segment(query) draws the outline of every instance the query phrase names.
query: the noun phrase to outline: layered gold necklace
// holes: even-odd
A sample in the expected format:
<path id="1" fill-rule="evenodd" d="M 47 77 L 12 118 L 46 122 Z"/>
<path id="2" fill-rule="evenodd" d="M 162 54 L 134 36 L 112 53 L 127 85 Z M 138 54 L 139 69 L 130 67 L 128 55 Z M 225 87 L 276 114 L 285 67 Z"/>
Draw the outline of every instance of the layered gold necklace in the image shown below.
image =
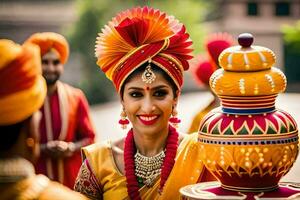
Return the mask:
<path id="1" fill-rule="evenodd" d="M 140 185 L 145 185 L 149 187 L 151 187 L 156 179 L 156 178 L 160 176 L 161 171 L 161 167 L 163 163 L 165 156 L 165 150 L 162 151 L 156 155 L 149 157 L 143 155 L 137 150 L 136 154 L 134 156 L 135 170 L 135 174 L 137 178 Z"/>

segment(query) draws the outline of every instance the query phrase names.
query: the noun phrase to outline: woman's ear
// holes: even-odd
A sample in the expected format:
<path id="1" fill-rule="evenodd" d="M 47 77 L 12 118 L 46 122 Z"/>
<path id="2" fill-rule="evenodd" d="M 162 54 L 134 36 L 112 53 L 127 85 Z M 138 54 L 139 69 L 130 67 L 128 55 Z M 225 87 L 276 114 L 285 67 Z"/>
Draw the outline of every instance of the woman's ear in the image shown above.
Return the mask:
<path id="1" fill-rule="evenodd" d="M 176 98 L 178 98 L 181 94 L 181 90 L 177 89 L 179 90 L 176 90 Z"/>
<path id="2" fill-rule="evenodd" d="M 119 100 L 123 107 L 124 102 L 123 98 L 124 92 L 122 92 L 117 96 L 119 96 Z"/>
<path id="3" fill-rule="evenodd" d="M 124 100 L 120 98 L 120 102 L 122 106 L 123 109 L 124 107 Z"/>
<path id="4" fill-rule="evenodd" d="M 176 106 L 178 102 L 178 98 L 180 95 L 180 90 L 176 90 L 176 96 L 174 98 L 174 105 L 172 106 Z"/>

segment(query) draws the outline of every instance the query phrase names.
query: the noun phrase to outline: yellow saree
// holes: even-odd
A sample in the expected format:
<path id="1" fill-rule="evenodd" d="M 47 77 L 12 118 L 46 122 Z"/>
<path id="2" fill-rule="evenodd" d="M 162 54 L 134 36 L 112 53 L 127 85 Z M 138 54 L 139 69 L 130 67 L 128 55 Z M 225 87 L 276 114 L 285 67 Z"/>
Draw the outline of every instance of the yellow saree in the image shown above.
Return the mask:
<path id="1" fill-rule="evenodd" d="M 199 111 L 194 117 L 191 124 L 189 129 L 188 132 L 189 133 L 193 133 L 198 131 L 201 120 L 205 117 L 207 113 L 208 113 L 215 108 L 219 106 L 219 100 L 218 102 L 215 96 L 214 98 L 204 109 Z"/>
<path id="2" fill-rule="evenodd" d="M 92 198 L 115 199 L 129 199 L 126 184 L 126 178 L 118 169 L 115 163 L 112 152 L 110 141 L 103 142 L 105 143 L 91 145 L 87 147 L 83 148 L 83 157 L 87 159 L 82 166 L 75 185 L 75 190 L 76 190 Z M 142 199 L 180 199 L 179 189 L 184 186 L 189 184 L 193 184 L 202 180 L 205 179 L 205 172 L 206 172 L 203 162 L 198 158 L 201 152 L 197 142 L 197 133 L 186 135 L 180 144 L 177 151 L 176 161 L 167 181 L 161 194 L 158 193 L 160 179 L 157 179 L 154 185 L 150 188 L 146 186 L 141 187 L 139 191 Z M 95 186 L 93 189 L 85 188 L 86 185 Z M 89 166 L 85 166 L 87 162 Z M 91 184 L 87 184 L 90 180 Z"/>

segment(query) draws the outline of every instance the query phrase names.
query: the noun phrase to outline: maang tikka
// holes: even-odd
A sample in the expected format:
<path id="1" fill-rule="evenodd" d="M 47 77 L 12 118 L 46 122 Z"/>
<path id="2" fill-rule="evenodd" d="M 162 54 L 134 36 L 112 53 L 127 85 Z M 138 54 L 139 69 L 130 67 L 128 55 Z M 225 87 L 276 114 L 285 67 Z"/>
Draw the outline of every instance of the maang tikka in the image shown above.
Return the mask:
<path id="1" fill-rule="evenodd" d="M 145 69 L 145 70 L 142 75 L 142 81 L 146 82 L 144 83 L 150 84 L 155 81 L 156 77 L 155 73 L 152 71 L 151 66 L 151 57 L 150 59 L 149 57 L 148 64 Z"/>

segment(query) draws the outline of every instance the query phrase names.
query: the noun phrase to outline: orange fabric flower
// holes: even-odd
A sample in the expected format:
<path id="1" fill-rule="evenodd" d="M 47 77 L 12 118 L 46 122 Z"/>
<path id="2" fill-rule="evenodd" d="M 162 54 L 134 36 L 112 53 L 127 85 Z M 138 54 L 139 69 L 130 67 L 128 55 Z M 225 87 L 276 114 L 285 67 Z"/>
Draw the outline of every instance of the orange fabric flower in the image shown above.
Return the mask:
<path id="1" fill-rule="evenodd" d="M 158 10 L 147 7 L 142 8 L 138 7 L 121 12 L 107 24 L 97 38 L 96 45 L 95 54 L 98 59 L 97 63 L 109 79 L 112 80 L 118 92 L 127 76 L 137 68 L 151 59 L 151 62 L 160 67 L 169 74 L 174 81 L 178 88 L 181 88 L 183 81 L 183 71 L 189 68 L 188 60 L 193 57 L 189 54 L 193 51 L 190 47 L 192 43 L 183 25 L 176 20 L 173 16 L 168 16 L 164 13 Z"/>
<path id="2" fill-rule="evenodd" d="M 29 37 L 25 43 L 32 43 L 36 44 L 40 47 L 41 51 L 41 56 L 42 56 L 47 53 L 50 49 L 54 49 L 58 52 L 60 56 L 60 60 L 62 64 L 65 64 L 67 62 L 69 54 L 69 46 L 67 41 L 62 35 L 52 32 L 44 32 L 40 33 L 36 33 Z"/>
<path id="3" fill-rule="evenodd" d="M 28 44 L 21 46 L 9 40 L 1 39 L 0 42 L 0 78 L 1 82 L 0 91 L 0 125 L 10 125 L 22 121 L 31 115 L 42 106 L 47 90 L 45 81 L 41 74 L 41 62 L 39 49 L 36 45 Z"/>

